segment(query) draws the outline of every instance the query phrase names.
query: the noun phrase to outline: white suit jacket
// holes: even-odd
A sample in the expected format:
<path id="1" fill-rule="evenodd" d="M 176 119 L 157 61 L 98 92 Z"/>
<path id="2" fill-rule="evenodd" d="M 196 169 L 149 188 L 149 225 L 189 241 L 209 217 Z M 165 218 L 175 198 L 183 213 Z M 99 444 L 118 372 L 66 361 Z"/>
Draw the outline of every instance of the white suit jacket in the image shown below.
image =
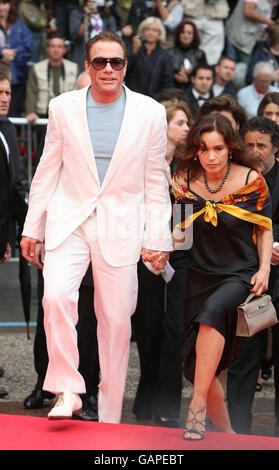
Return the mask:
<path id="1" fill-rule="evenodd" d="M 87 122 L 86 109 L 86 98 L 88 87 L 64 93 L 51 100 L 49 107 L 49 120 L 43 153 L 30 187 L 29 208 L 22 234 L 45 242 L 45 249 L 51 250 L 57 247 L 63 241 L 96 210 L 99 245 L 104 258 L 111 266 L 122 266 L 137 262 L 143 245 L 144 229 L 146 233 L 144 247 L 165 251 L 173 250 L 169 225 L 171 210 L 168 186 L 165 170 L 166 140 L 166 123 L 165 108 L 149 97 L 133 92 L 126 87 L 126 104 L 119 136 L 105 178 L 101 187 L 99 180 Z"/>

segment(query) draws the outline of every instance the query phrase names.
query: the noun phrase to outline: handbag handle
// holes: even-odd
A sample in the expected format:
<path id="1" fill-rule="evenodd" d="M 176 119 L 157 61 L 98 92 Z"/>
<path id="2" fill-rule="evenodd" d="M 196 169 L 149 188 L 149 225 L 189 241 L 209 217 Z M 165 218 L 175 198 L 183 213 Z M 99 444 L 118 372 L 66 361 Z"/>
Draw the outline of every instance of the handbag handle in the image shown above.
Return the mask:
<path id="1" fill-rule="evenodd" d="M 248 302 L 256 295 L 254 293 L 250 293 L 246 299 L 243 303 L 244 304 L 250 303 Z"/>
<path id="2" fill-rule="evenodd" d="M 242 305 L 244 304 L 248 304 L 251 299 L 252 301 L 252 299 L 255 295 L 255 293 L 250 293 L 249 295 L 243 303 Z M 261 297 L 263 297 L 267 294 L 262 294 Z"/>

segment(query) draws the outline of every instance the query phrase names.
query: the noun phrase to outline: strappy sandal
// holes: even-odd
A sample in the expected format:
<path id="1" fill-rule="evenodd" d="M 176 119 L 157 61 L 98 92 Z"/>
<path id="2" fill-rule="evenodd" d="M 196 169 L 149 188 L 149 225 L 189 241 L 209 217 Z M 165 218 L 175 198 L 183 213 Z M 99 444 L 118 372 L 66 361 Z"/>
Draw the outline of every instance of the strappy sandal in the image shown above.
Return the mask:
<path id="1" fill-rule="evenodd" d="M 184 432 L 183 438 L 186 440 L 193 441 L 200 440 L 204 439 L 205 435 L 205 430 L 206 413 L 203 419 L 198 419 L 198 414 L 200 413 L 204 413 L 205 410 L 206 412 L 206 405 L 204 405 L 204 406 L 196 411 L 193 411 L 190 407 L 189 409 L 188 416 Z M 186 433 L 189 434 L 195 434 L 198 436 L 197 438 L 193 437 L 186 437 Z M 203 430 L 200 430 L 196 429 L 196 425 L 199 425 L 204 428 Z M 191 412 L 193 418 L 189 419 L 189 412 Z"/>

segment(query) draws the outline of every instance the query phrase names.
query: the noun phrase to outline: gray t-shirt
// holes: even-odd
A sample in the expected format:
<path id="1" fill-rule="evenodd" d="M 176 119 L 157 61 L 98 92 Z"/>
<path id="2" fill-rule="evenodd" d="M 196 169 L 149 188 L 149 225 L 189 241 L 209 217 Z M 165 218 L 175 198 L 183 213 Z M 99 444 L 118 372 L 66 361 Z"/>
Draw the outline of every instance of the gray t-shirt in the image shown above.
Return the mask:
<path id="1" fill-rule="evenodd" d="M 87 95 L 87 118 L 91 141 L 95 157 L 100 184 L 102 184 L 110 162 L 117 141 L 121 126 L 126 102 L 126 94 L 124 88 L 120 97 L 118 100 L 112 103 L 99 103 L 94 100 L 91 93 L 91 88 L 89 88 Z"/>

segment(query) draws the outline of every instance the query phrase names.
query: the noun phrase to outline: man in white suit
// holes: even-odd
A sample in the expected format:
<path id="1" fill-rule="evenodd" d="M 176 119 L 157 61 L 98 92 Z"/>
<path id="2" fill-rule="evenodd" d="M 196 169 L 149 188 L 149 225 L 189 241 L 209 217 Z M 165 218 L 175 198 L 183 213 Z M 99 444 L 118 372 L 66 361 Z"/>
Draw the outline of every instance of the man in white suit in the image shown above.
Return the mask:
<path id="1" fill-rule="evenodd" d="M 100 422 L 120 423 L 128 360 L 131 329 L 130 318 L 135 309 L 137 298 L 137 263 L 140 256 L 158 270 L 164 267 L 172 247 L 169 225 L 171 210 L 165 169 L 166 137 L 166 120 L 164 107 L 148 97 L 133 92 L 123 85 L 127 63 L 125 44 L 112 33 L 104 32 L 87 41 L 85 66 L 92 84 L 82 89 L 62 94 L 51 101 L 49 108 L 49 121 L 44 150 L 30 189 L 29 208 L 25 223 L 21 245 L 23 256 L 34 263 L 38 243 L 45 241 L 44 280 L 45 289 L 43 302 L 49 362 L 44 389 L 59 395 L 56 404 L 48 416 L 53 419 L 70 417 L 81 409 L 79 394 L 85 393 L 84 381 L 78 370 L 78 354 L 76 339 L 78 288 L 91 259 L 93 271 L 95 294 L 94 298 L 98 327 L 97 331 L 101 376 L 98 404 Z"/>

